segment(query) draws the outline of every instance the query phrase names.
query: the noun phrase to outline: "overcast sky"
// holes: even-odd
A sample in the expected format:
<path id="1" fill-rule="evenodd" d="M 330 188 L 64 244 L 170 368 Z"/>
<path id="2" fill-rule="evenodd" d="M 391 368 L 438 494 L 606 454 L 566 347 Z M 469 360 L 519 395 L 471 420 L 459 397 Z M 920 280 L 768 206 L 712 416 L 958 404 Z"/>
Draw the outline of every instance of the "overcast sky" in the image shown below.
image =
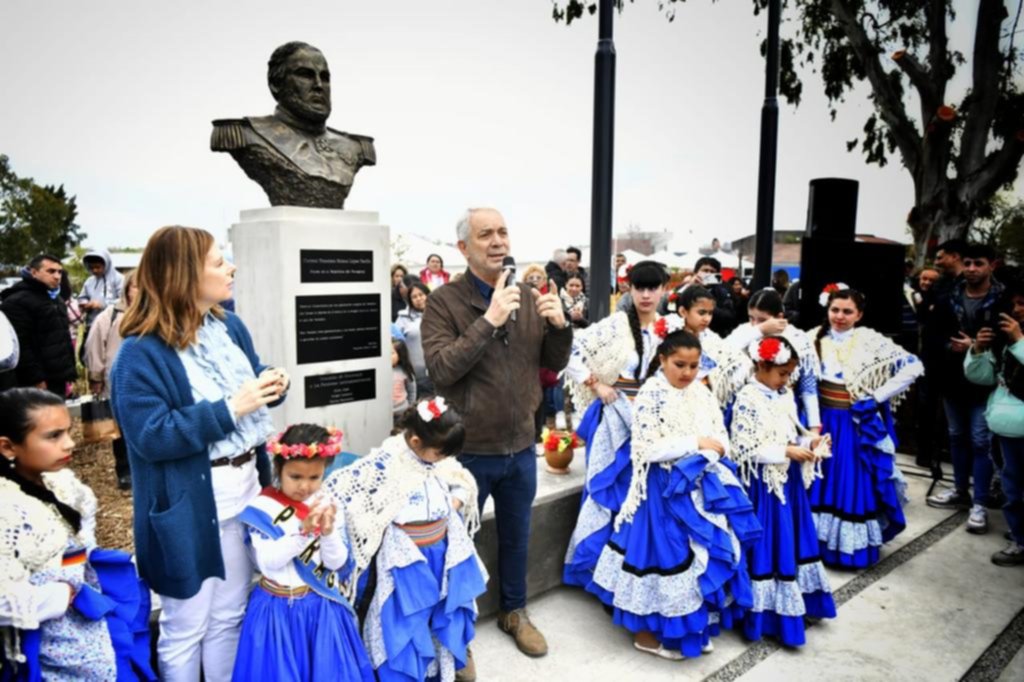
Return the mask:
<path id="1" fill-rule="evenodd" d="M 376 137 L 379 166 L 361 170 L 346 207 L 377 211 L 394 232 L 412 232 L 452 241 L 456 219 L 466 206 L 496 205 L 510 225 L 514 253 L 533 256 L 568 243 L 589 243 L 593 81 L 596 17 L 566 26 L 552 22 L 549 0 L 342 0 L 295 3 L 268 0 L 147 2 L 3 0 L 0 10 L 0 153 L 9 154 L 14 171 L 43 183 L 62 183 L 78 198 L 79 218 L 92 246 L 139 246 L 160 225 L 176 223 L 205 227 L 222 238 L 240 210 L 269 205 L 264 194 L 227 156 L 208 149 L 211 119 L 271 113 L 274 105 L 265 82 L 266 61 L 277 44 L 300 39 L 322 48 L 332 70 L 334 110 L 329 126 Z M 644 229 L 692 233 L 694 244 L 749 235 L 754 231 L 760 115 L 765 70 L 758 49 L 765 17 L 752 17 L 750 0 L 692 0 L 679 8 L 675 22 L 668 23 L 653 0 L 641 0 L 616 17 L 617 81 L 614 223 L 617 232 L 632 223 Z M 908 241 L 904 220 L 912 203 L 912 183 L 896 157 L 885 169 L 867 165 L 843 143 L 857 135 L 869 110 L 863 91 L 850 97 L 835 123 L 830 123 L 819 79 L 808 76 L 800 109 L 783 106 L 780 119 L 777 229 L 803 229 L 810 178 L 836 175 L 861 181 L 858 231 Z M 963 0 L 954 36 L 970 35 L 977 0 Z"/>

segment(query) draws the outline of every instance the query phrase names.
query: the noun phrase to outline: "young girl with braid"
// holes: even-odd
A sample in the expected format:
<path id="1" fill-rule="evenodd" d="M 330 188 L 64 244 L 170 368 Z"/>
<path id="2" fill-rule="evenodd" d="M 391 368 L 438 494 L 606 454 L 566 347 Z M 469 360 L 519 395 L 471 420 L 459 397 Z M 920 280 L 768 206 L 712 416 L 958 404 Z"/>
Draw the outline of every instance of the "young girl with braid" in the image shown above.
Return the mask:
<path id="1" fill-rule="evenodd" d="M 566 374 L 576 410 L 585 412 L 577 430 L 586 445 L 586 477 L 578 520 L 566 554 L 563 578 L 566 584 L 584 587 L 590 582 L 599 554 L 610 536 L 612 521 L 628 491 L 631 473 L 630 446 L 631 405 L 654 357 L 656 349 L 664 334 L 658 335 L 659 316 L 657 308 L 663 296 L 668 274 L 661 264 L 643 260 L 629 270 L 630 291 L 633 305 L 628 312 L 617 312 L 584 330 L 576 331 Z"/>
<path id="2" fill-rule="evenodd" d="M 97 505 L 96 495 L 67 468 L 72 458 L 71 417 L 60 396 L 33 388 L 16 388 L 0 393 L 0 640 L 0 679 L 24 680 L 91 681 L 157 679 L 149 665 L 149 590 L 137 576 L 134 564 L 124 551 L 97 548 L 95 536 Z"/>
<path id="3" fill-rule="evenodd" d="M 673 661 L 711 651 L 711 637 L 718 634 L 719 624 L 731 627 L 733 618 L 752 605 L 750 579 L 746 569 L 744 548 L 760 536 L 760 527 L 733 464 L 728 461 L 729 442 L 719 405 L 705 384 L 698 380 L 702 345 L 691 333 L 672 328 L 658 348 L 655 363 L 633 405 L 632 479 L 629 492 L 615 521 L 615 532 L 604 546 L 587 589 L 612 609 L 614 622 L 632 632 L 636 649 Z"/>
<path id="4" fill-rule="evenodd" d="M 865 569 L 877 562 L 881 545 L 899 534 L 906 526 L 902 505 L 906 483 L 895 463 L 895 435 L 892 418 L 892 407 L 924 370 L 921 362 L 885 336 L 869 328 L 856 326 L 863 316 L 865 299 L 862 294 L 841 284 L 829 284 L 818 299 L 827 310 L 827 323 L 811 331 L 821 364 L 820 400 L 823 433 L 831 435 L 833 457 L 823 463 L 824 478 L 815 482 L 810 493 L 823 559 L 826 565 Z"/>
<path id="5" fill-rule="evenodd" d="M 798 420 L 796 406 L 789 384 L 799 362 L 796 348 L 784 336 L 764 336 L 752 342 L 747 352 L 758 362 L 755 376 L 740 391 L 735 402 L 731 427 L 733 454 L 764 532 L 760 540 L 751 547 L 747 557 L 754 595 L 753 606 L 743 614 L 743 630 L 748 639 L 757 640 L 764 636 L 774 636 L 786 646 L 799 646 L 805 643 L 804 617 L 833 618 L 836 612 L 828 577 L 820 558 L 817 534 L 806 488 L 820 475 L 820 458 L 828 455 L 828 436 L 820 436 L 803 428 Z"/>

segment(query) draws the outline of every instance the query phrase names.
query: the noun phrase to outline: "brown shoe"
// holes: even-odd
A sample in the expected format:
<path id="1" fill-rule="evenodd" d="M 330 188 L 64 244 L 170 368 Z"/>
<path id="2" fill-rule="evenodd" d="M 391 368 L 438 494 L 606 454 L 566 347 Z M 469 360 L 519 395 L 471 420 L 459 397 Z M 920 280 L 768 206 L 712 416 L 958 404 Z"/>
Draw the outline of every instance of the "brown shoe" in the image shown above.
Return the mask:
<path id="1" fill-rule="evenodd" d="M 526 655 L 533 657 L 541 657 L 547 654 L 548 648 L 545 638 L 531 622 L 525 609 L 517 609 L 510 612 L 499 612 L 497 622 L 499 628 L 513 637 L 519 650 Z"/>
<path id="2" fill-rule="evenodd" d="M 474 659 L 473 660 L 472 651 L 467 647 L 467 652 L 466 665 L 461 669 L 456 671 L 455 678 L 456 682 L 475 682 L 477 678 Z"/>

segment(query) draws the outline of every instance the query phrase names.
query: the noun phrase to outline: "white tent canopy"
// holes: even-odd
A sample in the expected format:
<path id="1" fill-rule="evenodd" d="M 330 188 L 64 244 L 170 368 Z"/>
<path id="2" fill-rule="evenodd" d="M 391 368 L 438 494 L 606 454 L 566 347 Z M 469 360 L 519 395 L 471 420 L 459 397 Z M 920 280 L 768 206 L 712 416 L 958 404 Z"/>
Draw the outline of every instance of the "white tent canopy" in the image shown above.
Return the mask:
<path id="1" fill-rule="evenodd" d="M 391 250 L 391 264 L 401 263 L 410 268 L 410 272 L 417 272 L 425 266 L 427 258 L 432 254 L 440 255 L 444 263 L 444 268 L 451 273 L 457 273 L 465 270 L 466 265 L 463 257 L 456 247 L 432 241 L 420 235 L 406 233 L 397 235 L 392 239 Z"/>
<path id="2" fill-rule="evenodd" d="M 689 260 L 685 255 L 678 255 L 666 250 L 661 250 L 645 258 L 647 260 L 652 260 L 663 264 L 671 269 L 683 269 L 693 266 L 688 264 Z"/>

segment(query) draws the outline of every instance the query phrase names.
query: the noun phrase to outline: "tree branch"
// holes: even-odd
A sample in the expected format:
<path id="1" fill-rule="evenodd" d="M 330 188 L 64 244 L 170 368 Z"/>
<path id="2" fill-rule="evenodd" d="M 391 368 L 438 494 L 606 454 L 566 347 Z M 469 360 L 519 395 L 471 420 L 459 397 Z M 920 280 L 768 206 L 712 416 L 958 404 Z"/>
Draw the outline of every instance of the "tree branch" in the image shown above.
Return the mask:
<path id="1" fill-rule="evenodd" d="M 960 145 L 961 151 L 957 170 L 961 177 L 969 177 L 986 162 L 985 155 L 990 130 L 998 104 L 1003 63 L 999 47 L 1000 27 L 1007 14 L 1003 0 L 979 0 L 972 69 L 973 83 L 971 95 L 965 113 L 965 123 Z"/>
<path id="2" fill-rule="evenodd" d="M 1003 145 L 1000 149 L 990 152 L 978 169 L 967 178 L 963 185 L 963 199 L 970 204 L 979 198 L 986 199 L 1016 177 L 1019 165 L 1024 157 L 1024 135 L 1019 134 L 1013 137 L 1004 138 Z"/>
<path id="3" fill-rule="evenodd" d="M 915 176 L 919 162 L 920 135 L 906 114 L 901 95 L 890 81 L 880 62 L 878 49 L 872 42 L 858 19 L 844 0 L 831 0 L 830 5 L 833 13 L 863 67 L 873 90 L 875 103 L 880 115 L 892 133 L 900 150 L 904 162 Z"/>
<path id="4" fill-rule="evenodd" d="M 918 91 L 921 98 L 922 120 L 926 123 L 942 103 L 934 83 L 934 72 L 929 72 L 915 57 L 904 50 L 900 50 L 893 54 L 892 58 L 900 69 L 908 76 L 911 82 Z"/>
<path id="5" fill-rule="evenodd" d="M 953 72 L 949 67 L 948 48 L 948 39 L 946 23 L 946 9 L 949 0 L 931 0 L 929 4 L 925 9 L 930 48 L 928 61 L 935 89 L 935 94 L 937 101 L 932 109 L 943 103 L 947 83 Z"/>

